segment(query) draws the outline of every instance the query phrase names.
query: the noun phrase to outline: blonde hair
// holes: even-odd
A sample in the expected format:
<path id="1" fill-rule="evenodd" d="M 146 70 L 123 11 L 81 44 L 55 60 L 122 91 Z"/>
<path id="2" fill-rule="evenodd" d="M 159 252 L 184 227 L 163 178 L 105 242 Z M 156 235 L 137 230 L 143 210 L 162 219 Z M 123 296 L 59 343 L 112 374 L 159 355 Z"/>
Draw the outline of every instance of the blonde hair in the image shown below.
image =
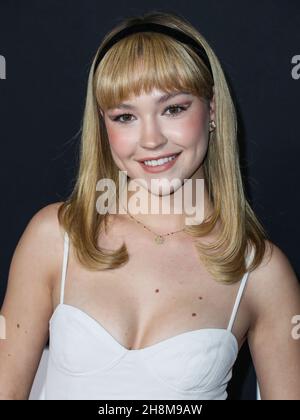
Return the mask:
<path id="1" fill-rule="evenodd" d="M 73 244 L 78 260 L 90 270 L 102 270 L 116 268 L 128 261 L 129 257 L 125 243 L 117 250 L 102 249 L 97 243 L 100 232 L 107 229 L 107 214 L 101 214 L 96 211 L 96 183 L 103 178 L 114 180 L 116 187 L 115 199 L 119 197 L 118 180 L 119 170 L 112 157 L 107 134 L 100 110 L 110 108 L 133 95 L 138 95 L 143 91 L 147 93 L 155 88 L 165 91 L 186 90 L 208 101 L 212 99 L 214 85 L 215 101 L 215 115 L 216 129 L 211 133 L 207 153 L 203 165 L 206 186 L 213 211 L 201 224 L 186 227 L 184 231 L 196 238 L 204 237 L 212 231 L 218 222 L 220 229 L 217 239 L 211 243 L 195 242 L 199 257 L 213 277 L 218 281 L 230 284 L 238 281 L 245 272 L 258 266 L 264 256 L 266 244 L 266 233 L 251 208 L 245 196 L 239 164 L 236 112 L 222 68 L 215 54 L 203 36 L 184 18 L 175 14 L 153 11 L 142 16 L 126 18 L 105 36 L 95 55 L 89 72 L 86 101 L 83 119 L 79 169 L 75 185 L 69 197 L 60 207 L 58 213 L 59 222 L 68 233 Z M 173 27 L 186 33 L 204 47 L 211 64 L 213 78 L 199 56 L 189 47 L 166 35 L 159 33 L 135 33 L 120 40 L 109 49 L 93 73 L 97 54 L 108 40 L 117 32 L 123 28 L 139 22 L 154 22 Z M 253 248 L 255 252 L 251 264 L 247 268 L 245 258 Z"/>

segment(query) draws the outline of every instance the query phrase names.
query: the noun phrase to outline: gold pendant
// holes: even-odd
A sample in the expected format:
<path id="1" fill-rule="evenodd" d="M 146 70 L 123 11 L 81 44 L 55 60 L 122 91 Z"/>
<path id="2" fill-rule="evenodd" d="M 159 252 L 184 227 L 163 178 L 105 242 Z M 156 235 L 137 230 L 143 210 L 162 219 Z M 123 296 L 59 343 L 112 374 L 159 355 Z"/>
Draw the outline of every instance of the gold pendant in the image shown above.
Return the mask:
<path id="1" fill-rule="evenodd" d="M 164 238 L 161 236 L 156 236 L 155 238 L 155 242 L 158 244 L 160 244 L 164 243 Z"/>

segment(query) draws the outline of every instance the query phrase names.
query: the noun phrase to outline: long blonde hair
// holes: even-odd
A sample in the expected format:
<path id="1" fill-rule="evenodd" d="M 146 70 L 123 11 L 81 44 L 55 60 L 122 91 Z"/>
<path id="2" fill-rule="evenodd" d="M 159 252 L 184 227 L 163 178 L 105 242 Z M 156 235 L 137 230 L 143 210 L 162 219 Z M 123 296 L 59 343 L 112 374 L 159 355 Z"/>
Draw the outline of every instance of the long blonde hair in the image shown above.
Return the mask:
<path id="1" fill-rule="evenodd" d="M 97 192 L 95 187 L 99 179 L 106 178 L 113 180 L 116 186 L 115 198 L 119 198 L 118 178 L 119 170 L 112 157 L 104 122 L 99 110 L 112 107 L 131 96 L 150 91 L 155 88 L 165 91 L 186 90 L 209 101 L 213 96 L 213 85 L 215 96 L 215 115 L 216 129 L 212 132 L 203 166 L 205 181 L 213 211 L 201 224 L 188 226 L 184 231 L 196 238 L 204 237 L 212 231 L 218 222 L 220 229 L 217 239 L 211 243 L 195 242 L 199 257 L 213 277 L 218 281 L 230 284 L 238 281 L 247 269 L 251 271 L 262 261 L 265 251 L 267 235 L 250 206 L 245 196 L 239 163 L 236 113 L 229 89 L 222 68 L 215 54 L 203 36 L 184 18 L 176 14 L 152 11 L 141 16 L 126 18 L 105 36 L 94 57 L 89 74 L 80 148 L 80 163 L 75 186 L 67 199 L 60 207 L 58 213 L 59 222 L 68 233 L 76 251 L 77 259 L 90 270 L 100 270 L 117 268 L 128 261 L 129 257 L 125 243 L 117 250 L 105 250 L 98 246 L 98 238 L 101 231 L 107 228 L 107 214 L 101 214 L 96 211 Z M 135 33 L 122 39 L 111 47 L 100 62 L 94 74 L 94 65 L 98 53 L 106 42 L 117 32 L 123 28 L 139 22 L 152 22 L 174 27 L 186 33 L 204 47 L 211 64 L 213 79 L 199 56 L 189 47 L 166 35 L 159 33 Z M 255 252 L 250 266 L 246 266 L 245 256 L 249 255 L 251 249 Z"/>

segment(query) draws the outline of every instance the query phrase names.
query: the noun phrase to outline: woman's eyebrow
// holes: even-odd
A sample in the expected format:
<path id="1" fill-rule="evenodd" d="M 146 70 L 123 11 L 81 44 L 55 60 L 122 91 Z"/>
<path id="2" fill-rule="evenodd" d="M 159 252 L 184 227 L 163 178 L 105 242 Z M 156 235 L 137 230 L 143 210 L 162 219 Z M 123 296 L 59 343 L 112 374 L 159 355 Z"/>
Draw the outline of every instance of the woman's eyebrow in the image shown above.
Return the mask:
<path id="1" fill-rule="evenodd" d="M 165 102 L 171 98 L 175 97 L 176 96 L 186 94 L 191 95 L 191 93 L 189 92 L 181 91 L 179 92 L 175 92 L 167 93 L 163 95 L 156 100 L 156 103 L 159 104 Z M 130 104 L 126 103 L 121 103 L 112 108 L 110 109 L 135 109 L 136 107 Z"/>

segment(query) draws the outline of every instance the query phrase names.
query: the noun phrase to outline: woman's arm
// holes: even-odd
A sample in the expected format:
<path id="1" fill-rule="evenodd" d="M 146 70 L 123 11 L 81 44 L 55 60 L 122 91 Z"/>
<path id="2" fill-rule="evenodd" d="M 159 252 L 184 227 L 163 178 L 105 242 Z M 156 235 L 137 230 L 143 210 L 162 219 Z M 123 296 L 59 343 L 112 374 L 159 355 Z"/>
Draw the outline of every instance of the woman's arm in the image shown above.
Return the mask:
<path id="1" fill-rule="evenodd" d="M 272 257 L 268 260 L 270 253 L 266 255 L 261 265 L 249 275 L 250 304 L 253 309 L 254 320 L 248 334 L 248 341 L 254 364 L 260 389 L 261 399 L 266 400 L 300 400 L 300 326 L 299 322 L 300 308 L 300 286 L 291 265 L 283 252 L 273 244 Z M 298 317 L 298 326 L 294 324 Z"/>
<path id="2" fill-rule="evenodd" d="M 52 283 L 57 269 L 60 255 L 56 252 L 62 252 L 62 238 L 58 227 L 57 212 L 58 204 L 54 203 L 45 207 L 35 214 L 28 224 L 18 243 L 13 255 L 9 271 L 8 285 L 4 302 L 1 311 L 6 323 L 6 339 L 0 339 L 0 399 L 28 399 L 33 381 L 36 373 L 43 350 L 48 338 L 48 322 L 52 312 Z M 58 247 L 61 242 L 61 251 Z"/>

